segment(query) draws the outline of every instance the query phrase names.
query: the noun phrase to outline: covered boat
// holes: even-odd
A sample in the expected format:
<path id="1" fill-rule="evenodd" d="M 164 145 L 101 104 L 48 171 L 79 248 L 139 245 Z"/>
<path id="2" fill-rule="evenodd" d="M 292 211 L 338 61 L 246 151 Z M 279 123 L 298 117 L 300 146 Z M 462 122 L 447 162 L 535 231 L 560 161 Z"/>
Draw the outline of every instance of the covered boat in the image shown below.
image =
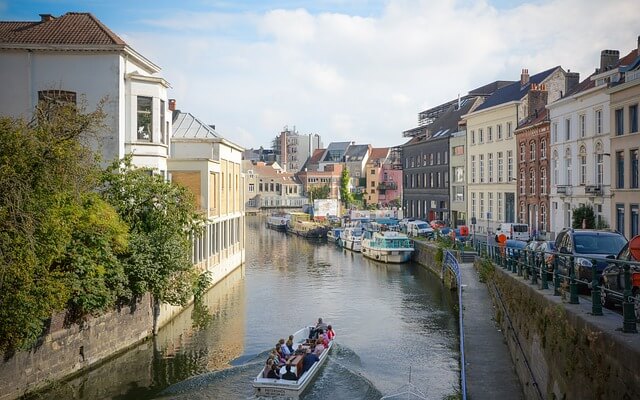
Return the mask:
<path id="1" fill-rule="evenodd" d="M 343 230 L 344 229 L 340 227 L 336 227 L 328 230 L 327 235 L 327 239 L 331 242 L 333 242 L 338 243 L 341 237 L 341 234 Z"/>
<path id="2" fill-rule="evenodd" d="M 302 372 L 302 356 L 292 356 L 287 363 L 290 367 L 291 371 L 298 376 L 298 380 L 288 380 L 282 379 L 264 378 L 264 367 L 252 382 L 256 396 L 273 397 L 280 397 L 298 399 L 314 379 L 325 362 L 332 347 L 334 341 L 330 340 L 328 345 L 319 356 L 319 361 L 315 362 L 308 370 Z M 297 331 L 294 335 L 294 348 L 298 348 L 301 344 L 305 348 L 311 327 L 307 327 Z M 280 367 L 280 374 L 283 375 L 286 370 L 286 366 Z"/>
<path id="3" fill-rule="evenodd" d="M 302 213 L 291 213 L 291 218 L 287 225 L 287 232 L 308 238 L 326 238 L 327 236 L 328 227 L 310 220 L 310 214 Z"/>
<path id="4" fill-rule="evenodd" d="M 372 231 L 368 230 L 364 232 L 362 243 L 362 254 L 367 257 L 377 261 L 388 263 L 403 263 L 409 261 L 410 257 L 414 250 L 413 243 L 406 234 L 393 231 Z"/>
<path id="5" fill-rule="evenodd" d="M 267 226 L 268 228 L 280 231 L 286 231 L 288 222 L 290 220 L 290 216 L 286 214 L 279 214 L 277 215 L 271 215 L 267 217 Z"/>
<path id="6" fill-rule="evenodd" d="M 362 227 L 349 227 L 345 228 L 341 235 L 341 239 L 342 247 L 349 250 L 356 252 L 361 252 L 361 247 L 363 231 Z"/>

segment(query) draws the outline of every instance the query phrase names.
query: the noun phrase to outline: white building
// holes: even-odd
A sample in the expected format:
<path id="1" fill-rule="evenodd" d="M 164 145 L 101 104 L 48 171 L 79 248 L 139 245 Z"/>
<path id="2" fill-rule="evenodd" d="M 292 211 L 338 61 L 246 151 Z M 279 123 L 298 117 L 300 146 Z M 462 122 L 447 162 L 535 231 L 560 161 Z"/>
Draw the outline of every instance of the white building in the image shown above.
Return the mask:
<path id="1" fill-rule="evenodd" d="M 105 114 L 104 129 L 94 146 L 101 151 L 105 163 L 132 152 L 134 165 L 155 168 L 164 173 L 167 169 L 166 161 L 169 155 L 169 137 L 171 130 L 171 116 L 168 111 L 167 90 L 169 85 L 159 74 L 160 68 L 133 49 L 92 15 L 88 13 L 68 13 L 58 17 L 42 13 L 40 21 L 20 22 L 0 22 L 0 114 L 30 119 L 38 101 L 47 98 L 74 101 L 79 104 L 86 100 L 88 111 L 93 111 L 102 100 Z"/>

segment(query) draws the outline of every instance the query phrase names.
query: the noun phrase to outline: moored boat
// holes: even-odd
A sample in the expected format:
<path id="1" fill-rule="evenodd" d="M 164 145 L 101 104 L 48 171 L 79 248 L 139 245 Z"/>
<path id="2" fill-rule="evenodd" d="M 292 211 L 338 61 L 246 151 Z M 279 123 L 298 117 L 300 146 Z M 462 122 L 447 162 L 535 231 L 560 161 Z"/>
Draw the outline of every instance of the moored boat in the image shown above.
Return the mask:
<path id="1" fill-rule="evenodd" d="M 291 218 L 287 225 L 287 232 L 307 238 L 326 238 L 329 228 L 325 226 L 310 220 L 309 214 L 303 213 L 291 213 Z"/>
<path id="2" fill-rule="evenodd" d="M 286 231 L 288 222 L 291 216 L 284 214 L 281 215 L 272 215 L 267 218 L 267 226 L 268 228 L 280 231 Z"/>
<path id="3" fill-rule="evenodd" d="M 340 237 L 342 246 L 344 248 L 356 252 L 361 252 L 361 247 L 363 231 L 362 227 L 349 227 L 344 229 Z"/>
<path id="4" fill-rule="evenodd" d="M 256 396 L 273 397 L 280 397 L 296 399 L 305 391 L 316 376 L 325 362 L 332 347 L 334 341 L 330 340 L 328 345 L 319 356 L 319 361 L 315 362 L 309 369 L 301 372 L 302 360 L 293 355 L 288 363 L 292 372 L 296 374 L 298 378 L 297 380 L 291 380 L 268 378 L 264 378 L 264 367 L 252 382 Z M 305 342 L 309 335 L 311 327 L 307 327 L 297 331 L 294 335 L 294 349 L 301 345 L 305 347 Z M 280 374 L 284 375 L 286 366 L 280 367 Z"/>
<path id="5" fill-rule="evenodd" d="M 393 231 L 372 231 L 368 230 L 364 232 L 362 243 L 362 254 L 371 259 L 387 263 L 403 263 L 409 261 L 410 257 L 414 250 L 412 242 L 406 234 Z"/>
<path id="6" fill-rule="evenodd" d="M 338 243 L 341 237 L 342 231 L 343 233 L 343 228 L 338 227 L 336 228 L 332 228 L 327 231 L 327 239 L 332 242 Z"/>

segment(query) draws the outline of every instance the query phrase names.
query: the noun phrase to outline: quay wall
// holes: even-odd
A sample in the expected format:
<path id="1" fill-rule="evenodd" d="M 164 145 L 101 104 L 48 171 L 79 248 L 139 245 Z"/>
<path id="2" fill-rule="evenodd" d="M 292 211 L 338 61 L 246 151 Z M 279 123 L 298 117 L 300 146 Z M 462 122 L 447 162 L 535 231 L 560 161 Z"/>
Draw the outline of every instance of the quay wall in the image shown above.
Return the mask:
<path id="1" fill-rule="evenodd" d="M 590 314 L 590 304 L 568 304 L 562 296 L 553 296 L 552 290 L 541 290 L 527 281 L 497 266 L 488 275 L 487 286 L 495 307 L 495 318 L 503 333 L 508 345 L 527 399 L 640 399 L 640 334 L 621 333 L 622 316 L 605 311 L 605 316 L 594 316 Z M 477 257 L 475 263 L 476 268 L 487 268 Z"/>
<path id="2" fill-rule="evenodd" d="M 445 268 L 443 272 L 442 262 L 438 260 L 437 254 L 438 252 L 438 246 L 432 242 L 416 240 L 414 238 L 414 247 L 415 251 L 412 255 L 412 260 L 420 264 L 441 278 L 446 287 L 452 290 L 456 290 L 456 279 L 449 269 Z M 453 251 L 454 255 L 457 252 Z"/>
<path id="3" fill-rule="evenodd" d="M 53 315 L 44 334 L 30 350 L 7 354 L 0 360 L 0 400 L 15 399 L 27 393 L 41 389 L 71 377 L 84 370 L 93 368 L 110 358 L 127 350 L 153 335 L 153 310 L 151 296 L 147 294 L 133 306 L 111 311 L 96 317 L 90 317 L 81 324 L 65 324 L 66 311 Z M 242 265 L 244 258 L 244 249 L 224 259 L 212 269 L 212 287 Z M 178 316 L 186 308 L 162 304 L 158 318 L 158 328 L 168 324 Z"/>

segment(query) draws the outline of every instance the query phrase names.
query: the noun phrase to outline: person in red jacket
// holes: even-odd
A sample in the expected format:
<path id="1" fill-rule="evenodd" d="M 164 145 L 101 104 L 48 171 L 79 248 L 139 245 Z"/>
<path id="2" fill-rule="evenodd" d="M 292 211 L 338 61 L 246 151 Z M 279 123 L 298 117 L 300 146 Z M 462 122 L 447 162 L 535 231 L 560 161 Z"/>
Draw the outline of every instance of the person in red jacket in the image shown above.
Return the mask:
<path id="1" fill-rule="evenodd" d="M 333 340 L 335 337 L 335 332 L 330 324 L 329 326 L 328 324 L 326 335 L 327 333 L 327 337 L 329 340 Z"/>

